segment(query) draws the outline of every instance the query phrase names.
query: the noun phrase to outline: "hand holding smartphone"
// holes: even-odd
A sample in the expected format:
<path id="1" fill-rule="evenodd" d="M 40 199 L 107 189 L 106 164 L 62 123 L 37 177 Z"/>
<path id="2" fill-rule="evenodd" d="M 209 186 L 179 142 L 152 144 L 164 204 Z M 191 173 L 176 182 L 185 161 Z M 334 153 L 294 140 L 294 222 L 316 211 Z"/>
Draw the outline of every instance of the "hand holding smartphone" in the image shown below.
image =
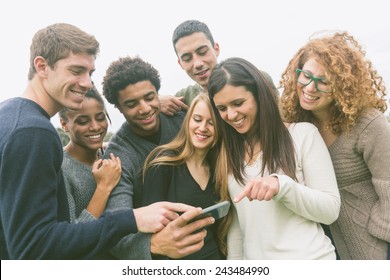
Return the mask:
<path id="1" fill-rule="evenodd" d="M 189 223 L 194 222 L 194 221 L 208 217 L 212 217 L 216 220 L 222 218 L 227 215 L 228 212 L 230 207 L 230 202 L 228 201 L 223 201 L 209 207 L 203 209 L 202 214 L 199 215 L 190 221 Z"/>

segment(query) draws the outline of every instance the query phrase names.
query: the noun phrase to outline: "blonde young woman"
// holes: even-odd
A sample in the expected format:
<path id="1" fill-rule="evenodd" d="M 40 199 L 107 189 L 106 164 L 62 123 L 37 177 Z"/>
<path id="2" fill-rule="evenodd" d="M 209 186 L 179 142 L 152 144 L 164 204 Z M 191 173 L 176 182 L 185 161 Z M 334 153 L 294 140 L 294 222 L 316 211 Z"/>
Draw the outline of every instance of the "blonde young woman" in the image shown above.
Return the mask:
<path id="1" fill-rule="evenodd" d="M 330 227 L 336 247 L 341 259 L 386 259 L 390 240 L 390 125 L 383 114 L 387 107 L 385 98 L 386 90 L 381 77 L 376 71 L 370 61 L 365 57 L 365 53 L 354 37 L 345 32 L 326 35 L 312 39 L 294 55 L 282 76 L 281 84 L 284 90 L 281 100 L 282 112 L 287 122 L 311 122 L 317 127 L 329 150 L 335 171 L 341 196 L 341 208 L 339 218 Z"/>
<path id="2" fill-rule="evenodd" d="M 144 183 L 142 193 L 142 201 L 144 206 L 159 201 L 167 201 L 184 203 L 192 206 L 205 208 L 214 204 L 219 201 L 219 197 L 215 191 L 214 168 L 215 156 L 219 134 L 217 127 L 215 125 L 215 116 L 212 110 L 209 98 L 206 94 L 201 93 L 193 100 L 184 120 L 181 128 L 177 136 L 169 143 L 158 147 L 153 150 L 145 161 L 144 170 Z M 204 245 L 199 251 L 187 256 L 183 259 L 220 259 L 224 258 L 218 246 L 217 233 L 217 223 L 207 227 L 207 235 L 204 240 Z"/>

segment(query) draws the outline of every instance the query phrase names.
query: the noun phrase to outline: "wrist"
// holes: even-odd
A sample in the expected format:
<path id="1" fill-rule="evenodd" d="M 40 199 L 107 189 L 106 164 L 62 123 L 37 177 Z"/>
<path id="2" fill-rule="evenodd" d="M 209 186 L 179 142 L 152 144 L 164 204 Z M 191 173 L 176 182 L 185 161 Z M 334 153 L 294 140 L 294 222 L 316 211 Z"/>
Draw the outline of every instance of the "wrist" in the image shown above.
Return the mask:
<path id="1" fill-rule="evenodd" d="M 156 234 L 152 234 L 150 241 L 150 251 L 153 258 L 154 255 L 158 255 L 162 252 L 159 252 L 159 248 L 157 244 L 159 244 L 156 241 Z"/>
<path id="2" fill-rule="evenodd" d="M 102 184 L 97 184 L 96 189 L 97 193 L 98 191 L 100 195 L 109 197 L 111 193 L 113 188 L 106 186 L 108 185 Z"/>

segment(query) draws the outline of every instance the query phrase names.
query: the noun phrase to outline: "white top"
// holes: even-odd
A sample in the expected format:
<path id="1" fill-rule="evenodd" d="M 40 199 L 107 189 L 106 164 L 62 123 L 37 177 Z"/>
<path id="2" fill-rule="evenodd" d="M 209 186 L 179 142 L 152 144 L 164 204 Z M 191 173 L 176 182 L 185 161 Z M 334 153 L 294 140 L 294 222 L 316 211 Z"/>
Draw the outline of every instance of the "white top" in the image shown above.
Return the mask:
<path id="1" fill-rule="evenodd" d="M 228 235 L 228 259 L 296 259 L 300 260 L 309 259 L 336 259 L 335 250 L 330 240 L 325 234 L 319 223 L 329 224 L 335 221 L 339 215 L 340 203 L 340 198 L 335 175 L 328 150 L 316 127 L 308 123 L 298 123 L 289 125 L 289 131 L 293 139 L 297 159 L 296 164 L 296 175 L 298 183 L 280 171 L 278 174 L 270 174 L 278 177 L 280 186 L 279 193 L 269 201 L 249 201 L 246 197 L 238 203 L 233 203 L 233 222 Z M 245 167 L 246 183 L 252 178 L 259 177 L 262 163 L 261 153 L 255 163 Z M 243 187 L 230 174 L 228 185 L 230 196 L 233 198 L 241 192 Z M 267 168 L 263 176 L 269 176 Z"/>

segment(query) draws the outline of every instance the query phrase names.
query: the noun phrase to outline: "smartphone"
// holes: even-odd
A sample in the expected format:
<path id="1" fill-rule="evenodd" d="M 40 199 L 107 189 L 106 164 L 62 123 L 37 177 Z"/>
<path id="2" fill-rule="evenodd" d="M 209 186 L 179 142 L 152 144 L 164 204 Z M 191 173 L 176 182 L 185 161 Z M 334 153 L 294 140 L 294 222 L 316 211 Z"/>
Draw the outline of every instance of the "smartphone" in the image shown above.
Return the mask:
<path id="1" fill-rule="evenodd" d="M 228 201 L 223 201 L 209 207 L 203 209 L 202 213 L 190 221 L 191 222 L 208 217 L 212 216 L 215 220 L 219 219 L 227 215 L 228 212 L 230 207 L 230 202 Z"/>

